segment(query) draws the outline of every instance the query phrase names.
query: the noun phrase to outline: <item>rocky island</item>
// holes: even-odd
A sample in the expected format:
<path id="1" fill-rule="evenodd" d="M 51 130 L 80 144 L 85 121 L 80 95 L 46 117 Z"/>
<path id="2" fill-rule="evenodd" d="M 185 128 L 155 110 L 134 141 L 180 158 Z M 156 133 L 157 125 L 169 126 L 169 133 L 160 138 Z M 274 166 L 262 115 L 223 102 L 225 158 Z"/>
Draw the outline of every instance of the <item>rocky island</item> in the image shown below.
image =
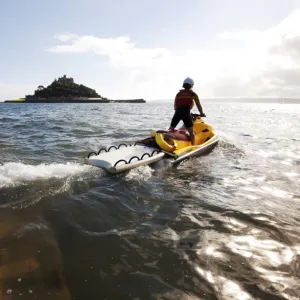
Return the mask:
<path id="1" fill-rule="evenodd" d="M 15 103 L 17 102 L 28 103 L 112 103 L 116 102 L 121 103 L 143 103 L 147 102 L 143 99 L 138 99 L 116 100 L 106 98 L 101 96 L 95 90 L 81 84 L 75 83 L 73 78 L 69 78 L 65 75 L 54 80 L 51 84 L 46 87 L 42 86 L 38 86 L 33 95 L 26 95 L 25 98 L 20 98 L 16 100 L 7 100 L 3 102 Z"/>

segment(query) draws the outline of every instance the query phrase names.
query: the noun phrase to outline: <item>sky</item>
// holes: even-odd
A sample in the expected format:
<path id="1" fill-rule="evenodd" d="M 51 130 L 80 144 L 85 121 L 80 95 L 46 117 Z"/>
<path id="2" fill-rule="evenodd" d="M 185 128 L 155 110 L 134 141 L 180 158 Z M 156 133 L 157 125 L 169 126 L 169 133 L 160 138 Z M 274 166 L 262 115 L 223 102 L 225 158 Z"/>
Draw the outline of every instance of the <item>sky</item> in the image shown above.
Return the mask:
<path id="1" fill-rule="evenodd" d="M 0 4 L 0 101 L 22 97 L 28 94 L 32 94 L 39 85 L 47 86 L 56 78 L 65 75 L 74 78 L 75 82 L 83 84 L 96 90 L 101 96 L 113 99 L 144 98 L 148 101 L 163 99 L 173 99 L 187 76 L 195 80 L 194 90 L 200 98 L 263 97 L 287 97 L 300 98 L 300 0 L 190 0 L 185 3 L 181 0 L 112 0 L 108 1 L 96 0 L 53 0 L 49 1 L 31 0 L 3 0 Z"/>

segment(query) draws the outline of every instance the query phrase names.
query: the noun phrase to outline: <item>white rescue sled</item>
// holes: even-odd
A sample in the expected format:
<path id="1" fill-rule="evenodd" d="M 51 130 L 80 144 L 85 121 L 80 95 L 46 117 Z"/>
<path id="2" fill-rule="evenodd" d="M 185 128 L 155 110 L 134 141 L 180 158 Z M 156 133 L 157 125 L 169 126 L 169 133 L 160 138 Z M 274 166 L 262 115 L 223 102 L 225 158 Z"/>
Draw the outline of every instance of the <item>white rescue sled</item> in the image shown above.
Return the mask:
<path id="1" fill-rule="evenodd" d="M 87 164 L 101 168 L 110 173 L 116 174 L 122 172 L 144 165 L 148 165 L 160 160 L 165 156 L 165 153 L 157 149 L 150 147 L 142 145 L 131 145 L 121 144 L 118 146 L 112 146 L 106 150 L 107 149 L 100 149 L 98 153 L 92 151 L 86 159 Z"/>

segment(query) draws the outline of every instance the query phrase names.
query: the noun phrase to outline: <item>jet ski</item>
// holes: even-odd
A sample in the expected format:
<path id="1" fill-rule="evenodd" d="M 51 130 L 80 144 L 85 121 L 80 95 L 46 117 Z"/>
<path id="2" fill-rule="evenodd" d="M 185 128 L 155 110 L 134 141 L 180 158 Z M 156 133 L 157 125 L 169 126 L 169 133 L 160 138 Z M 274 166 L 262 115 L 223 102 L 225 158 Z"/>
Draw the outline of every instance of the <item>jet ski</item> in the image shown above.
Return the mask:
<path id="1" fill-rule="evenodd" d="M 107 149 L 103 148 L 96 152 L 90 152 L 85 161 L 87 164 L 101 168 L 110 173 L 114 174 L 135 168 L 142 165 L 149 165 L 162 159 L 168 159 L 173 166 L 192 157 L 204 155 L 212 151 L 214 147 L 218 144 L 219 139 L 213 127 L 207 123 L 205 118 L 197 114 L 192 114 L 194 132 L 195 134 L 195 144 L 192 146 L 188 131 L 184 126 L 178 129 L 172 130 L 163 130 L 151 131 L 150 136 L 142 140 L 137 141 L 133 144 L 121 144 L 117 146 L 111 146 Z"/>

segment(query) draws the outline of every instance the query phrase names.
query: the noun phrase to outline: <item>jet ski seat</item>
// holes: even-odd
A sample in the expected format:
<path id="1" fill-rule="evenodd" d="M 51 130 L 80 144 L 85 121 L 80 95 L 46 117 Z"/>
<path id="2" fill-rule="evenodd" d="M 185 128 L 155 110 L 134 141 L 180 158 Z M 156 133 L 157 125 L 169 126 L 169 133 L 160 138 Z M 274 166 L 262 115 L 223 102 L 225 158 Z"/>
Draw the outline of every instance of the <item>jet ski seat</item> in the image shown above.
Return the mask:
<path id="1" fill-rule="evenodd" d="M 190 138 L 187 129 L 180 129 L 178 130 L 172 130 L 174 131 L 168 130 L 159 130 L 155 132 L 157 133 L 162 133 L 175 139 L 185 141 L 190 141 Z"/>

